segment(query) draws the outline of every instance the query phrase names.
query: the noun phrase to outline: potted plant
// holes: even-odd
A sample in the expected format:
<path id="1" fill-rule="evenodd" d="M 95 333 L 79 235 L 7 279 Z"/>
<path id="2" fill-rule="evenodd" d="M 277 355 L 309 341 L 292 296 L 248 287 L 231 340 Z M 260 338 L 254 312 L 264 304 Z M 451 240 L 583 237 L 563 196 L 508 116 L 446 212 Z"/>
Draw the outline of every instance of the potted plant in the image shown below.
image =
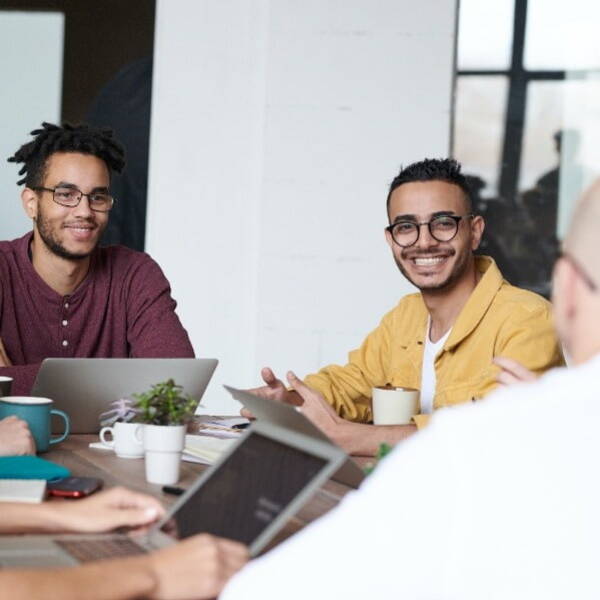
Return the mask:
<path id="1" fill-rule="evenodd" d="M 136 421 L 144 426 L 137 432 L 143 442 L 145 456 L 146 478 L 148 482 L 162 484 L 173 484 L 178 481 L 181 456 L 184 447 L 187 422 L 192 418 L 198 403 L 195 399 L 183 393 L 183 387 L 176 384 L 172 378 L 167 381 L 155 384 L 146 392 L 133 395 L 136 400 L 135 408 L 137 413 Z"/>
<path id="2" fill-rule="evenodd" d="M 391 453 L 393 447 L 386 443 L 381 443 L 378 448 L 378 449 L 374 458 L 374 462 L 367 463 L 363 469 L 366 475 L 371 474 L 375 469 L 381 460 Z"/>

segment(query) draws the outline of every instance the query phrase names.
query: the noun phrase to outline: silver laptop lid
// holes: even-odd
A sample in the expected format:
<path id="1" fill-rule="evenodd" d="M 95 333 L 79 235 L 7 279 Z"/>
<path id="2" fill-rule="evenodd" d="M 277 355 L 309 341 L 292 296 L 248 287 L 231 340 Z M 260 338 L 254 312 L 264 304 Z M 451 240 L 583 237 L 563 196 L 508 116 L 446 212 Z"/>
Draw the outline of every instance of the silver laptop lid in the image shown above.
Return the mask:
<path id="1" fill-rule="evenodd" d="M 330 444 L 267 422 L 255 422 L 238 442 L 233 446 L 210 468 L 203 472 L 195 483 L 177 502 L 156 529 L 177 539 L 203 532 L 239 541 L 249 546 L 251 555 L 257 555 L 296 512 L 336 470 L 347 456 L 340 449 Z"/>
<path id="2" fill-rule="evenodd" d="M 171 378 L 184 388 L 184 392 L 200 401 L 218 363 L 216 359 L 164 358 L 133 358 L 113 359 L 91 358 L 47 358 L 42 363 L 32 390 L 32 395 L 54 399 L 55 407 L 66 412 L 70 417 L 71 433 L 95 433 L 100 430 L 99 415 L 108 409 L 111 402 L 133 394 L 147 391 L 150 386 Z"/>
<path id="3" fill-rule="evenodd" d="M 224 385 L 225 389 L 246 408 L 251 412 L 258 421 L 264 420 L 312 437 L 318 440 L 326 441 L 333 444 L 329 437 L 317 427 L 293 406 L 257 396 L 246 391 Z M 357 489 L 365 478 L 363 470 L 348 456 L 346 460 L 332 478 L 340 483 Z"/>

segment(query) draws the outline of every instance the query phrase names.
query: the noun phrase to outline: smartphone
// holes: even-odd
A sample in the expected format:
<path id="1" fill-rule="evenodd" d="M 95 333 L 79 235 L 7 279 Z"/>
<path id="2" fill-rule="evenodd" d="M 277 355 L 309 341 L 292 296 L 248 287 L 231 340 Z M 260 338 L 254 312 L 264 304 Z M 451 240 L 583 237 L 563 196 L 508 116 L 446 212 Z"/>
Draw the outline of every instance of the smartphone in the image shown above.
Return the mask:
<path id="1" fill-rule="evenodd" d="M 103 484 L 103 480 L 99 478 L 87 477 L 68 477 L 61 479 L 47 482 L 47 490 L 49 495 L 71 498 L 78 498 L 87 496 L 100 489 Z"/>

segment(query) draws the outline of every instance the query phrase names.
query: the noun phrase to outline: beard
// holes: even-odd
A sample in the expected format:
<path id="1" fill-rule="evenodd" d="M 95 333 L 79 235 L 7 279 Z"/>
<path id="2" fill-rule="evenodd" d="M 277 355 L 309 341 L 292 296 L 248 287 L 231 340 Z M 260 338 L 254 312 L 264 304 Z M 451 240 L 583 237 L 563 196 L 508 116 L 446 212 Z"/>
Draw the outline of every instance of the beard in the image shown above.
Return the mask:
<path id="1" fill-rule="evenodd" d="M 400 271 L 408 281 L 421 291 L 440 291 L 445 292 L 452 288 L 462 277 L 468 269 L 471 252 L 467 251 L 460 252 L 452 269 L 446 279 L 441 282 L 429 284 L 419 284 L 412 278 L 403 264 L 402 260 L 407 260 L 406 249 L 401 252 L 401 259 L 397 258 L 394 254 L 394 259 Z M 426 250 L 421 252 L 411 253 L 411 257 L 417 257 L 421 255 L 430 255 L 432 251 Z M 452 247 L 448 251 L 448 256 L 455 256 L 457 253 Z"/>
<path id="2" fill-rule="evenodd" d="M 34 220 L 40 237 L 49 250 L 55 255 L 68 260 L 83 260 L 90 256 L 97 246 L 97 243 L 89 252 L 79 253 L 69 251 L 63 244 L 58 237 L 54 228 L 49 220 L 45 217 L 41 208 L 38 208 L 38 215 Z M 92 219 L 81 220 L 86 223 L 95 224 Z"/>

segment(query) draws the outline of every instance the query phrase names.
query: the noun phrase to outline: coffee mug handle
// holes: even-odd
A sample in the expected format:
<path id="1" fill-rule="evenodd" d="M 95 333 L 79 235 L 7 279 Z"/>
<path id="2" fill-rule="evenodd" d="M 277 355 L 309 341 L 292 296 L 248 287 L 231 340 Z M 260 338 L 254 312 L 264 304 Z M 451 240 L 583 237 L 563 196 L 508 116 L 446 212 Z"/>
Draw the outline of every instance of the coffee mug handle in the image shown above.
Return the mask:
<path id="1" fill-rule="evenodd" d="M 59 416 L 64 420 L 65 426 L 65 430 L 63 434 L 55 438 L 51 438 L 49 441 L 49 444 L 55 444 L 64 441 L 70 433 L 70 423 L 68 415 L 64 412 L 60 410 L 56 409 L 52 409 L 50 412 L 51 415 L 55 415 Z"/>
<path id="2" fill-rule="evenodd" d="M 113 427 L 103 427 L 100 431 L 99 436 L 102 444 L 110 448 L 114 448 L 115 444 L 114 433 Z M 105 437 L 109 432 L 112 436 L 112 440 L 106 440 Z"/>
<path id="3" fill-rule="evenodd" d="M 139 444 L 143 444 L 143 424 L 139 424 L 136 428 L 134 432 L 134 436 L 136 440 Z"/>

